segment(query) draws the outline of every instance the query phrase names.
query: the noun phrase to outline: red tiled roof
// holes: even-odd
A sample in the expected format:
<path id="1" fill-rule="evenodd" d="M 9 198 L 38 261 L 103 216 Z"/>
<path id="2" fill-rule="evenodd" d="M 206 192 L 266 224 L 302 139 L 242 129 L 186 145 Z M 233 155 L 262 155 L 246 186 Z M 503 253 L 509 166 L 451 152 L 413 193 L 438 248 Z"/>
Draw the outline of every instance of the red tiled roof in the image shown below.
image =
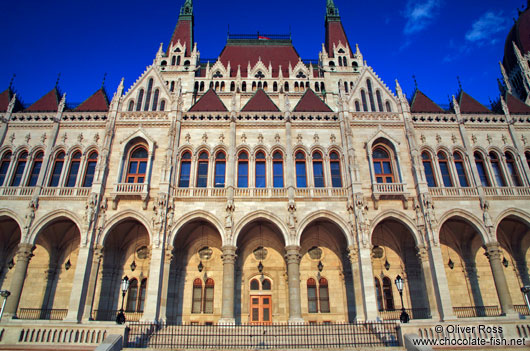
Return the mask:
<path id="1" fill-rule="evenodd" d="M 108 111 L 109 107 L 108 99 L 106 94 L 103 88 L 101 88 L 92 95 L 82 103 L 74 109 L 74 111 L 87 112 L 104 112 Z"/>
<path id="2" fill-rule="evenodd" d="M 190 52 L 193 50 L 192 45 L 193 27 L 192 29 L 193 23 L 191 19 L 179 19 L 177 23 L 168 47 L 168 54 L 169 52 L 169 48 L 172 44 L 176 44 L 179 40 L 182 45 L 186 44 L 186 52 L 184 53 L 186 56 L 190 56 Z"/>
<path id="3" fill-rule="evenodd" d="M 530 114 L 530 106 L 527 105 L 523 102 L 509 93 L 506 93 L 505 98 L 506 103 L 510 114 Z"/>
<path id="4" fill-rule="evenodd" d="M 460 106 L 460 109 L 461 113 L 470 113 L 468 114 L 477 113 L 492 113 L 490 110 L 481 104 L 469 95 L 463 91 L 461 91 L 458 101 Z"/>
<path id="5" fill-rule="evenodd" d="M 347 44 L 350 49 L 350 55 L 353 56 L 350 45 L 343 28 L 341 21 L 326 21 L 326 35 L 325 40 L 327 52 L 330 57 L 334 57 L 333 44 L 338 45 L 340 41 L 345 47 Z"/>
<path id="6" fill-rule="evenodd" d="M 220 60 L 226 68 L 229 61 L 231 66 L 231 77 L 236 76 L 238 67 L 240 66 L 242 76 L 247 77 L 247 72 L 248 62 L 253 67 L 258 61 L 260 57 L 264 65 L 268 68 L 270 61 L 272 68 L 274 77 L 279 76 L 279 67 L 281 64 L 283 76 L 288 76 L 289 72 L 289 62 L 293 68 L 300 59 L 298 54 L 292 45 L 270 44 L 265 41 L 260 41 L 256 40 L 256 43 L 239 45 L 240 44 L 227 44 L 220 55 Z"/>
<path id="7" fill-rule="evenodd" d="M 435 103 L 422 92 L 417 88 L 413 97 L 411 105 L 411 112 L 416 113 L 441 113 L 446 112 L 442 108 Z"/>
<path id="8" fill-rule="evenodd" d="M 272 112 L 277 112 L 281 111 L 278 108 L 270 98 L 264 91 L 263 89 L 258 89 L 251 99 L 248 101 L 241 111 L 244 112 L 265 112 L 263 111 Z"/>
<path id="9" fill-rule="evenodd" d="M 54 87 L 53 89 L 37 101 L 30 106 L 24 111 L 28 112 L 56 112 L 58 109 L 58 105 L 60 100 L 57 88 Z"/>
<path id="10" fill-rule="evenodd" d="M 294 108 L 293 112 L 333 112 L 332 109 L 319 98 L 312 89 L 307 89 L 305 93 Z"/>
<path id="11" fill-rule="evenodd" d="M 189 112 L 224 112 L 228 111 L 224 104 L 214 90 L 210 88 L 189 110 Z"/>
<path id="12" fill-rule="evenodd" d="M 10 101 L 12 97 L 9 89 L 6 89 L 5 91 L 0 94 L 0 112 L 6 112 Z"/>

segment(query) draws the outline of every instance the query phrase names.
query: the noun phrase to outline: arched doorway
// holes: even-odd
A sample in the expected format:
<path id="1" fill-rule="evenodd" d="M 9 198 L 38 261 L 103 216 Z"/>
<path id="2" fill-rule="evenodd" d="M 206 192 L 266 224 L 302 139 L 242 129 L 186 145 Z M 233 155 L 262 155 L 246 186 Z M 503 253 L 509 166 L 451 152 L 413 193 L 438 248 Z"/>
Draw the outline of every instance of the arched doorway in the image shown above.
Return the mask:
<path id="1" fill-rule="evenodd" d="M 379 315 L 384 320 L 396 320 L 400 318 L 400 310 L 404 307 L 412 320 L 430 318 L 431 313 L 422 268 L 413 234 L 410 229 L 401 222 L 395 219 L 390 218 L 382 221 L 375 227 L 372 236 L 372 265 Z M 403 305 L 402 307 L 399 291 L 394 283 L 398 275 L 404 279 L 403 298 Z"/>
<path id="2" fill-rule="evenodd" d="M 79 249 L 80 239 L 80 233 L 76 224 L 71 220 L 65 217 L 61 217 L 51 221 L 41 229 L 36 238 L 32 257 L 28 266 L 17 315 L 20 319 L 63 319 L 67 314 L 70 296 Z"/>
<path id="3" fill-rule="evenodd" d="M 474 225 L 463 217 L 453 216 L 443 223 L 440 230 L 440 242 L 444 266 L 455 315 L 460 318 L 471 317 L 495 316 L 500 314 L 500 307 L 490 265 L 486 256 L 482 237 Z"/>
<path id="4" fill-rule="evenodd" d="M 286 264 L 284 259 L 285 247 L 285 242 L 279 228 L 270 221 L 263 219 L 257 219 L 245 225 L 242 229 L 237 239 L 237 254 L 235 278 L 235 318 L 237 323 L 267 324 L 274 323 L 286 323 L 289 317 L 288 294 L 288 286 L 286 276 Z"/>
<path id="5" fill-rule="evenodd" d="M 135 219 L 128 218 L 115 225 L 106 236 L 103 245 L 103 262 L 98 273 L 99 278 L 96 289 L 96 297 L 92 318 L 96 320 L 109 321 L 115 319 L 118 312 L 122 305 L 122 293 L 120 289 L 121 280 L 126 276 L 129 281 L 129 288 L 125 296 L 123 303 L 126 321 L 136 321 L 140 319 L 143 313 L 147 287 L 150 261 L 149 235 L 145 226 Z"/>
<path id="6" fill-rule="evenodd" d="M 170 265 L 168 284 L 166 318 L 169 322 L 201 324 L 207 324 L 216 323 L 220 317 L 221 312 L 223 270 L 222 253 L 221 249 L 222 239 L 216 228 L 208 221 L 201 219 L 195 219 L 182 226 L 177 233 L 173 244 L 172 259 Z"/>
<path id="7" fill-rule="evenodd" d="M 300 264 L 300 283 L 302 315 L 305 321 L 322 323 L 323 322 L 353 322 L 356 316 L 354 291 L 351 265 L 346 255 L 347 241 L 344 233 L 338 225 L 328 219 L 317 219 L 310 223 L 303 231 L 300 241 L 301 245 L 300 255 L 302 256 Z M 334 303 L 330 304 L 329 292 L 333 292 Z"/>
<path id="8" fill-rule="evenodd" d="M 15 257 L 18 245 L 21 239 L 21 233 L 20 228 L 15 220 L 6 216 L 2 216 L 0 219 L 0 288 L 5 289 L 9 286 L 12 271 L 16 261 Z"/>

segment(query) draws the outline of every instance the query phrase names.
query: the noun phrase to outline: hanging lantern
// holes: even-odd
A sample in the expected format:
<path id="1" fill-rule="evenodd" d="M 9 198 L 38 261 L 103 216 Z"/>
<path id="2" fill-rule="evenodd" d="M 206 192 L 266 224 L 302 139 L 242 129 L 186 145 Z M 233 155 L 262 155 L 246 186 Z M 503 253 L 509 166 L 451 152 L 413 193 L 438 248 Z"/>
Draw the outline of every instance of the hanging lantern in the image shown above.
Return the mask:
<path id="1" fill-rule="evenodd" d="M 319 272 L 322 272 L 324 266 L 323 265 L 321 261 L 320 260 L 317 266 Z"/>
<path id="2" fill-rule="evenodd" d="M 197 266 L 199 272 L 202 272 L 204 267 L 202 261 L 200 261 L 199 266 L 198 264 L 198 268 Z"/>
<path id="3" fill-rule="evenodd" d="M 9 261 L 8 265 L 7 265 L 9 270 L 10 270 L 14 267 L 15 263 L 13 259 L 13 258 Z"/>
<path id="4" fill-rule="evenodd" d="M 507 268 L 509 264 L 508 259 L 507 261 L 506 257 L 503 257 L 503 259 L 502 264 L 505 265 L 503 266 Z"/>
<path id="5" fill-rule="evenodd" d="M 134 272 L 137 266 L 135 261 L 134 259 L 130 266 L 131 270 L 132 271 Z"/>
<path id="6" fill-rule="evenodd" d="M 65 264 L 65 270 L 66 270 L 68 271 L 71 267 L 71 263 L 69 258 L 68 260 Z"/>
<path id="7" fill-rule="evenodd" d="M 390 262 L 389 264 L 388 260 L 385 260 L 384 266 L 387 271 L 390 269 Z"/>
<path id="8" fill-rule="evenodd" d="M 451 270 L 454 268 L 454 262 L 450 259 L 452 258 L 449 258 L 448 265 Z"/>
<path id="9" fill-rule="evenodd" d="M 264 267 L 261 261 L 259 261 L 258 268 L 257 266 L 259 272 L 262 273 Z"/>

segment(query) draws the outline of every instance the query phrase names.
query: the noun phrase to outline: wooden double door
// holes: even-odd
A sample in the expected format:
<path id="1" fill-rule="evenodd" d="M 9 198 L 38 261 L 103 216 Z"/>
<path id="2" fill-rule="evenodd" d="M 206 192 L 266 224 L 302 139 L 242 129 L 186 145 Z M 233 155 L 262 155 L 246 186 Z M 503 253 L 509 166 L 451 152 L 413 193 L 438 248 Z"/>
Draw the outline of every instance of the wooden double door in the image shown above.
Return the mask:
<path id="1" fill-rule="evenodd" d="M 250 324 L 272 324 L 272 300 L 271 295 L 250 295 Z"/>

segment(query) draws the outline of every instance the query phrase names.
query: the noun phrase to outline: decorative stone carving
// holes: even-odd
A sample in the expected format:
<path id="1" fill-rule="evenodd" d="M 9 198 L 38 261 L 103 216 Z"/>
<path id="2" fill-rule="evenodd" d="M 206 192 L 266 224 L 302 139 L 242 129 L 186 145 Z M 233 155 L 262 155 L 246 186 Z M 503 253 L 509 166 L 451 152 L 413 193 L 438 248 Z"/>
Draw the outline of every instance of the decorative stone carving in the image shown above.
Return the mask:
<path id="1" fill-rule="evenodd" d="M 296 138 L 297 138 L 298 145 L 299 144 L 301 144 L 303 139 L 302 134 L 298 134 Z"/>
<path id="2" fill-rule="evenodd" d="M 277 133 L 276 133 L 274 138 L 276 143 L 279 143 L 280 141 L 280 135 Z"/>
<path id="3" fill-rule="evenodd" d="M 87 230 L 91 228 L 92 226 L 94 214 L 98 196 L 97 193 L 91 193 L 86 202 L 85 207 L 85 211 L 84 220 L 87 227 Z"/>
<path id="4" fill-rule="evenodd" d="M 29 142 L 31 139 L 31 135 L 29 132 L 27 135 L 26 133 L 25 139 L 26 143 L 30 143 Z"/>
<path id="5" fill-rule="evenodd" d="M 225 221 L 225 227 L 230 228 L 232 227 L 233 223 L 233 212 L 235 211 L 235 207 L 233 199 L 229 198 L 231 199 L 228 199 L 225 210 L 226 210 Z"/>
<path id="6" fill-rule="evenodd" d="M 481 199 L 481 206 L 483 213 L 483 217 L 484 225 L 487 227 L 490 234 L 493 229 L 493 225 L 491 217 L 489 213 L 489 205 L 490 207 L 489 201 L 482 201 Z"/>
<path id="7" fill-rule="evenodd" d="M 42 134 L 40 139 L 43 144 L 44 144 L 47 138 L 47 137 L 46 133 L 44 133 Z"/>
<path id="8" fill-rule="evenodd" d="M 258 143 L 263 144 L 263 142 L 264 138 L 262 133 L 261 132 L 258 136 Z"/>
<path id="9" fill-rule="evenodd" d="M 29 233 L 30 229 L 35 217 L 35 212 L 37 211 L 39 202 L 38 198 L 33 198 L 29 201 L 25 217 L 24 230 L 26 237 Z"/>
<path id="10" fill-rule="evenodd" d="M 288 226 L 292 229 L 294 229 L 296 225 L 297 221 L 296 214 L 296 205 L 294 200 L 292 199 L 290 199 L 288 205 Z"/>
<path id="11" fill-rule="evenodd" d="M 99 132 L 98 134 L 97 132 L 94 136 L 93 140 L 95 141 L 93 142 L 97 144 L 100 138 Z"/>
<path id="12" fill-rule="evenodd" d="M 320 247 L 314 246 L 308 250 L 308 254 L 311 259 L 316 260 L 320 260 L 322 257 L 322 250 Z"/>
<path id="13" fill-rule="evenodd" d="M 253 254 L 256 260 L 260 260 L 261 261 L 266 259 L 268 252 L 268 250 L 262 246 L 258 246 L 253 252 Z"/>
<path id="14" fill-rule="evenodd" d="M 80 133 L 77 138 L 78 142 L 81 143 L 82 143 L 82 142 L 84 139 L 83 133 Z"/>
<path id="15" fill-rule="evenodd" d="M 191 137 L 189 133 L 187 133 L 184 138 L 186 143 L 190 143 L 190 141 Z"/>
<path id="16" fill-rule="evenodd" d="M 242 143 L 246 143 L 247 137 L 245 133 L 244 132 L 241 136 L 241 139 Z"/>
<path id="17" fill-rule="evenodd" d="M 332 144 L 336 142 L 336 136 L 333 134 L 331 134 L 330 137 L 330 141 Z"/>

